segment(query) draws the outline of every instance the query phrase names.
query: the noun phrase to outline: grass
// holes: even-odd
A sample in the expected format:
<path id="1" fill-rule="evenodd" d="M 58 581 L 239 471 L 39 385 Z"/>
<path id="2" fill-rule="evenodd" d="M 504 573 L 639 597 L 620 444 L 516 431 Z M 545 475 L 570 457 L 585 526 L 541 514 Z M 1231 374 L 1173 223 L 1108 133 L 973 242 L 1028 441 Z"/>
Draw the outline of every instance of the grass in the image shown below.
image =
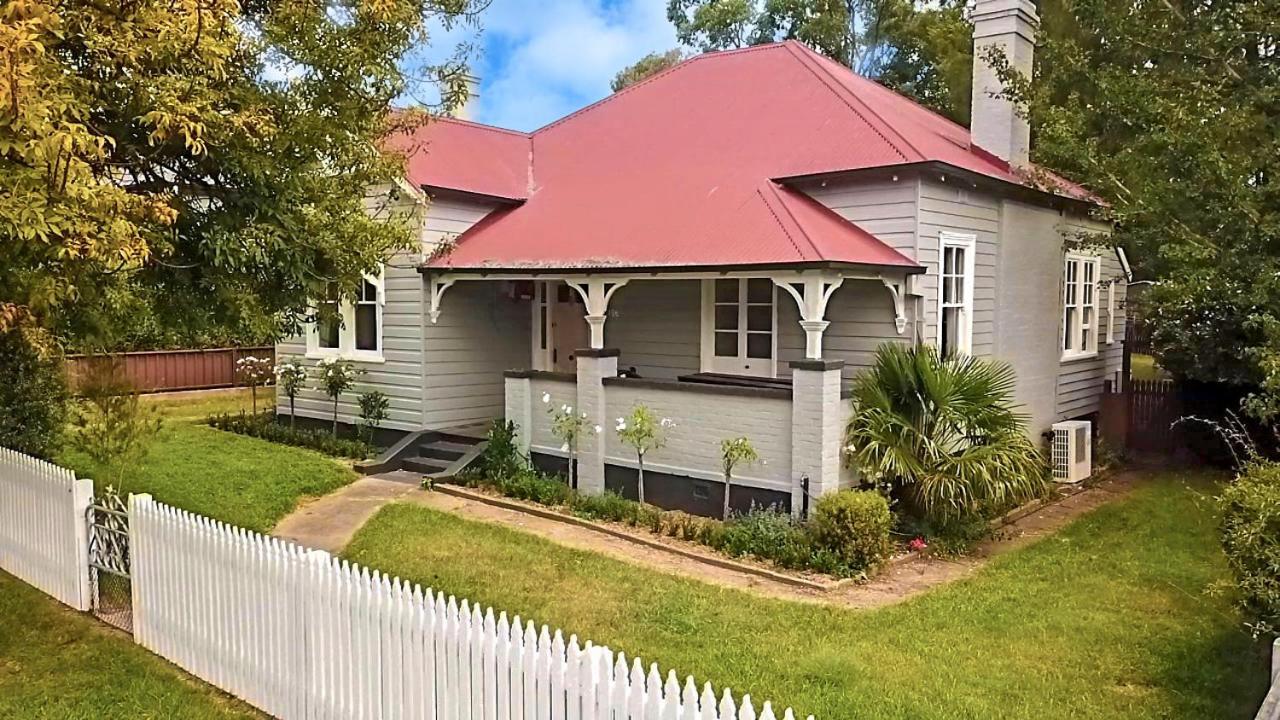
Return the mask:
<path id="1" fill-rule="evenodd" d="M 1206 477 L 1167 473 L 1136 489 L 1132 496 L 1099 509 L 1049 539 L 1000 557 L 974 576 L 883 610 L 857 611 L 770 600 L 646 570 L 498 526 L 472 522 L 405 503 L 386 507 L 359 532 L 345 554 L 350 559 L 555 626 L 721 686 L 728 686 L 826 720 L 857 718 L 1250 718 L 1265 691 L 1265 648 L 1251 641 L 1226 599 L 1205 594 L 1205 588 L 1225 574 Z"/>
<path id="2" fill-rule="evenodd" d="M 356 476 L 350 468 L 318 453 L 216 430 L 199 422 L 213 412 L 235 412 L 248 406 L 248 391 L 180 399 L 153 396 L 146 399 L 162 409 L 167 421 L 142 464 L 129 470 L 120 485 L 125 493 L 150 493 L 158 501 L 260 532 L 267 532 L 278 520 L 293 510 L 302 498 L 324 495 L 352 481 Z M 108 482 L 89 458 L 68 448 L 58 462 L 77 471 L 79 475 L 93 478 L 100 487 Z M 264 406 L 263 390 L 259 390 L 259 407 Z"/>
<path id="3" fill-rule="evenodd" d="M 0 718 L 188 718 L 193 720 L 263 717 L 247 706 L 199 682 L 134 643 L 128 636 L 109 628 L 86 615 L 71 610 L 5 573 L 0 571 Z"/>
<path id="4" fill-rule="evenodd" d="M 1131 355 L 1131 377 L 1136 380 L 1156 380 L 1165 379 L 1167 376 L 1163 369 L 1156 364 L 1154 357 L 1150 355 L 1135 353 Z"/>

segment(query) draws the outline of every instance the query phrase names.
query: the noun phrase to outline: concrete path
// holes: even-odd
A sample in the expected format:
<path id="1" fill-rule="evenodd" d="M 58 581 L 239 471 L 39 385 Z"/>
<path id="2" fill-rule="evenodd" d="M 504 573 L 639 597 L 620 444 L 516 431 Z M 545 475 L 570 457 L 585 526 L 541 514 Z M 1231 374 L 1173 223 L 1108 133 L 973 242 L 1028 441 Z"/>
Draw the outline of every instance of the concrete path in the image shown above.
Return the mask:
<path id="1" fill-rule="evenodd" d="M 417 490 L 421 478 L 420 474 L 396 472 L 361 478 L 333 493 L 307 501 L 292 513 L 281 520 L 271 532 L 273 536 L 293 541 L 305 546 L 337 553 L 343 549 L 362 525 L 384 505 Z"/>

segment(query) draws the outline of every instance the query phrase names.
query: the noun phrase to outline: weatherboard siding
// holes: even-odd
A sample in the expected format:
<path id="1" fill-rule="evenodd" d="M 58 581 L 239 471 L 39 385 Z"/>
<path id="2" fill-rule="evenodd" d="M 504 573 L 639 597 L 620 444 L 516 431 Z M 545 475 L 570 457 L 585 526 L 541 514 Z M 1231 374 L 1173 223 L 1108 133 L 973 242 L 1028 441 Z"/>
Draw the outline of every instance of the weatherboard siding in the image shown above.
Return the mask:
<path id="1" fill-rule="evenodd" d="M 918 279 L 916 288 L 924 297 L 924 340 L 929 343 L 937 343 L 939 315 L 939 249 L 941 232 L 950 232 L 975 237 L 974 281 L 972 291 L 972 355 L 989 356 L 994 352 L 997 259 L 1000 230 L 1000 201 L 991 195 L 971 189 L 959 188 L 935 181 L 921 179 L 919 190 L 918 262 L 927 268 L 926 274 Z"/>
<path id="2" fill-rule="evenodd" d="M 620 370 L 635 368 L 640 377 L 660 379 L 674 379 L 681 375 L 698 372 L 700 367 L 701 309 L 701 280 L 650 280 L 638 279 L 619 289 L 611 300 L 605 331 L 606 346 L 622 350 L 618 365 Z"/>

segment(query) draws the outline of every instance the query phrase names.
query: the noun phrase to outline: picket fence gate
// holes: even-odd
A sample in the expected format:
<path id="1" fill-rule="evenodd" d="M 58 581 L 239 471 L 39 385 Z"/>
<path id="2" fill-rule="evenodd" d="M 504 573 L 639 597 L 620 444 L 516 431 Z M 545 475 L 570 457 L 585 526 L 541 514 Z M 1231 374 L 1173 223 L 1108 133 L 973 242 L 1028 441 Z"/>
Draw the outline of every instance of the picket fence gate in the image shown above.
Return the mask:
<path id="1" fill-rule="evenodd" d="M 93 500 L 93 484 L 89 479 L 77 479 L 72 471 L 0 446 L 0 568 L 68 605 L 82 611 L 91 609 L 86 513 Z"/>
<path id="2" fill-rule="evenodd" d="M 134 495 L 129 513 L 132 548 L 134 629 L 136 641 L 201 678 L 280 718 L 422 718 L 426 720 L 778 720 L 767 701 L 757 712 L 749 696 L 736 701 L 727 689 L 717 696 L 708 682 L 700 691 L 691 677 L 681 684 L 672 670 L 665 676 L 641 661 L 531 622 L 390 577 L 303 547 L 205 518 Z M 789 708 L 782 720 L 795 719 Z"/>

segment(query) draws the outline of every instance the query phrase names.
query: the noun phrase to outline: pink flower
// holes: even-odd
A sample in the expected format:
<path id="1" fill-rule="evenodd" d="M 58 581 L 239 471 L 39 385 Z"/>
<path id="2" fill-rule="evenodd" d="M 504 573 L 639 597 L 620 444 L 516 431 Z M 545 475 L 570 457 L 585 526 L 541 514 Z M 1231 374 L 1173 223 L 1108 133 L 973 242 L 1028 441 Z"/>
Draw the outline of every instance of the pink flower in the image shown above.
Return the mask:
<path id="1" fill-rule="evenodd" d="M 908 546 L 911 551 L 918 552 L 925 550 L 928 546 L 925 540 L 921 537 L 916 537 L 909 542 Z"/>

